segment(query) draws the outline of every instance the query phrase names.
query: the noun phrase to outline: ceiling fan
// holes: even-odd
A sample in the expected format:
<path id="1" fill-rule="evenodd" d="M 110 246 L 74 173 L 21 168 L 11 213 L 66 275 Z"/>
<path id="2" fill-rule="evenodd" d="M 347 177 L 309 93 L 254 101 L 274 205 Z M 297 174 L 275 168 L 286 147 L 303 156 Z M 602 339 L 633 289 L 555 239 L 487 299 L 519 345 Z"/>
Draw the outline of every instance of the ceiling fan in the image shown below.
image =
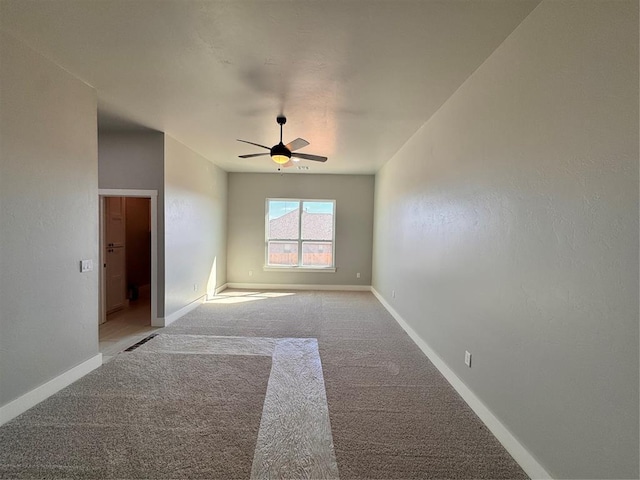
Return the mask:
<path id="1" fill-rule="evenodd" d="M 310 144 L 302 138 L 298 138 L 289 143 L 284 145 L 282 141 L 282 132 L 283 126 L 286 122 L 286 117 L 279 115 L 276 120 L 280 127 L 280 142 L 271 148 L 260 144 L 238 139 L 238 141 L 267 149 L 270 153 L 263 153 L 240 155 L 239 158 L 249 158 L 261 156 L 270 155 L 272 160 L 281 167 L 289 167 L 293 166 L 295 162 L 301 159 L 323 162 L 327 162 L 327 157 L 302 153 L 292 153 Z"/>

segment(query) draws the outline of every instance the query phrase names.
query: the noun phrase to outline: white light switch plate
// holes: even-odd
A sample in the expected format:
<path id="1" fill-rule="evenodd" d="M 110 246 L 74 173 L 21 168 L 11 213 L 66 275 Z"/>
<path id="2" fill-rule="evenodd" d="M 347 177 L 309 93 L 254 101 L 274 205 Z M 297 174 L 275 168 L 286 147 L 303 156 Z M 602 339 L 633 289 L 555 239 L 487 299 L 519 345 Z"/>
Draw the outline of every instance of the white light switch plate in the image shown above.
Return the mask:
<path id="1" fill-rule="evenodd" d="M 93 263 L 91 259 L 86 259 L 88 260 L 81 260 L 80 263 L 80 269 L 81 273 L 84 273 L 89 272 L 93 270 Z"/>

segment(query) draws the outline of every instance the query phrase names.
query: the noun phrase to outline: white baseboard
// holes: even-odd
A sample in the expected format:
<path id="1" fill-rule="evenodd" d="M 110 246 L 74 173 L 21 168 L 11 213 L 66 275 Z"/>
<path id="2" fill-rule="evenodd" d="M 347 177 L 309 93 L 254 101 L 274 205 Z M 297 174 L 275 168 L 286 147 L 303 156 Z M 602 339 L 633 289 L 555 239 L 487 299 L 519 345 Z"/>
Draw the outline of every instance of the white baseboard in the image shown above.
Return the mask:
<path id="1" fill-rule="evenodd" d="M 215 293 L 216 295 L 225 290 L 228 288 L 228 284 L 226 283 L 220 286 L 215 289 Z"/>
<path id="2" fill-rule="evenodd" d="M 100 353 L 87 360 L 28 392 L 0 408 L 0 425 L 6 423 L 77 380 L 102 365 L 102 354 Z"/>
<path id="3" fill-rule="evenodd" d="M 231 283 L 227 283 L 228 288 L 263 290 L 312 290 L 335 291 L 371 291 L 371 287 L 368 285 L 333 285 L 311 284 L 265 284 L 243 283 Z"/>
<path id="4" fill-rule="evenodd" d="M 163 318 L 158 318 L 156 322 L 152 322 L 152 326 L 161 327 L 165 327 L 172 323 L 193 310 L 199 306 L 206 301 L 206 295 L 203 295 L 194 301 L 188 304 L 177 311 Z"/>
<path id="5" fill-rule="evenodd" d="M 484 404 L 413 329 L 372 286 L 371 291 L 405 331 L 454 388 L 521 467 L 531 479 L 551 479 L 551 476 L 535 458 L 517 439 L 499 419 Z"/>

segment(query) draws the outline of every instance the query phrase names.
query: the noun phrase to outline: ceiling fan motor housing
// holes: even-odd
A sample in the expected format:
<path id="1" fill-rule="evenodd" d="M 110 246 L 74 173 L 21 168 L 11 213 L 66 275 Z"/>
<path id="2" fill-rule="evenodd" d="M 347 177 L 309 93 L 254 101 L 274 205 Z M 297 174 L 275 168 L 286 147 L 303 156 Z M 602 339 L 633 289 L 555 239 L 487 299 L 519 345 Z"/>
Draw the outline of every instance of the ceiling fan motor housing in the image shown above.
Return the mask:
<path id="1" fill-rule="evenodd" d="M 291 152 L 281 141 L 280 143 L 272 147 L 270 151 L 271 158 L 277 163 L 283 164 L 288 162 L 291 157 Z"/>

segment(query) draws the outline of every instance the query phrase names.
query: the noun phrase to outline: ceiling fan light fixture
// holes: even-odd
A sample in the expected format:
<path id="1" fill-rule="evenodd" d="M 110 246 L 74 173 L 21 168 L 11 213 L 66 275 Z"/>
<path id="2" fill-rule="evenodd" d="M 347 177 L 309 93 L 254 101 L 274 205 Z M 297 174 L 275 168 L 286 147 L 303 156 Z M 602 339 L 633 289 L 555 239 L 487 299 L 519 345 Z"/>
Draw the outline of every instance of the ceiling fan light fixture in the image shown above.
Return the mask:
<path id="1" fill-rule="evenodd" d="M 272 148 L 270 153 L 272 160 L 276 163 L 281 165 L 286 163 L 290 161 L 291 156 L 291 152 L 287 149 L 285 145 L 280 143 Z"/>
<path id="2" fill-rule="evenodd" d="M 286 118 L 281 115 L 277 117 L 277 122 L 280 127 L 280 142 L 276 145 L 270 148 L 264 145 L 244 140 L 237 139 L 238 141 L 269 150 L 269 153 L 263 153 L 240 155 L 239 158 L 250 158 L 269 155 L 276 164 L 283 167 L 291 167 L 301 159 L 322 162 L 326 162 L 328 157 L 303 153 L 296 153 L 294 158 L 291 153 L 309 145 L 310 143 L 300 137 L 285 145 L 282 140 L 282 132 L 283 126 L 286 122 Z"/>

